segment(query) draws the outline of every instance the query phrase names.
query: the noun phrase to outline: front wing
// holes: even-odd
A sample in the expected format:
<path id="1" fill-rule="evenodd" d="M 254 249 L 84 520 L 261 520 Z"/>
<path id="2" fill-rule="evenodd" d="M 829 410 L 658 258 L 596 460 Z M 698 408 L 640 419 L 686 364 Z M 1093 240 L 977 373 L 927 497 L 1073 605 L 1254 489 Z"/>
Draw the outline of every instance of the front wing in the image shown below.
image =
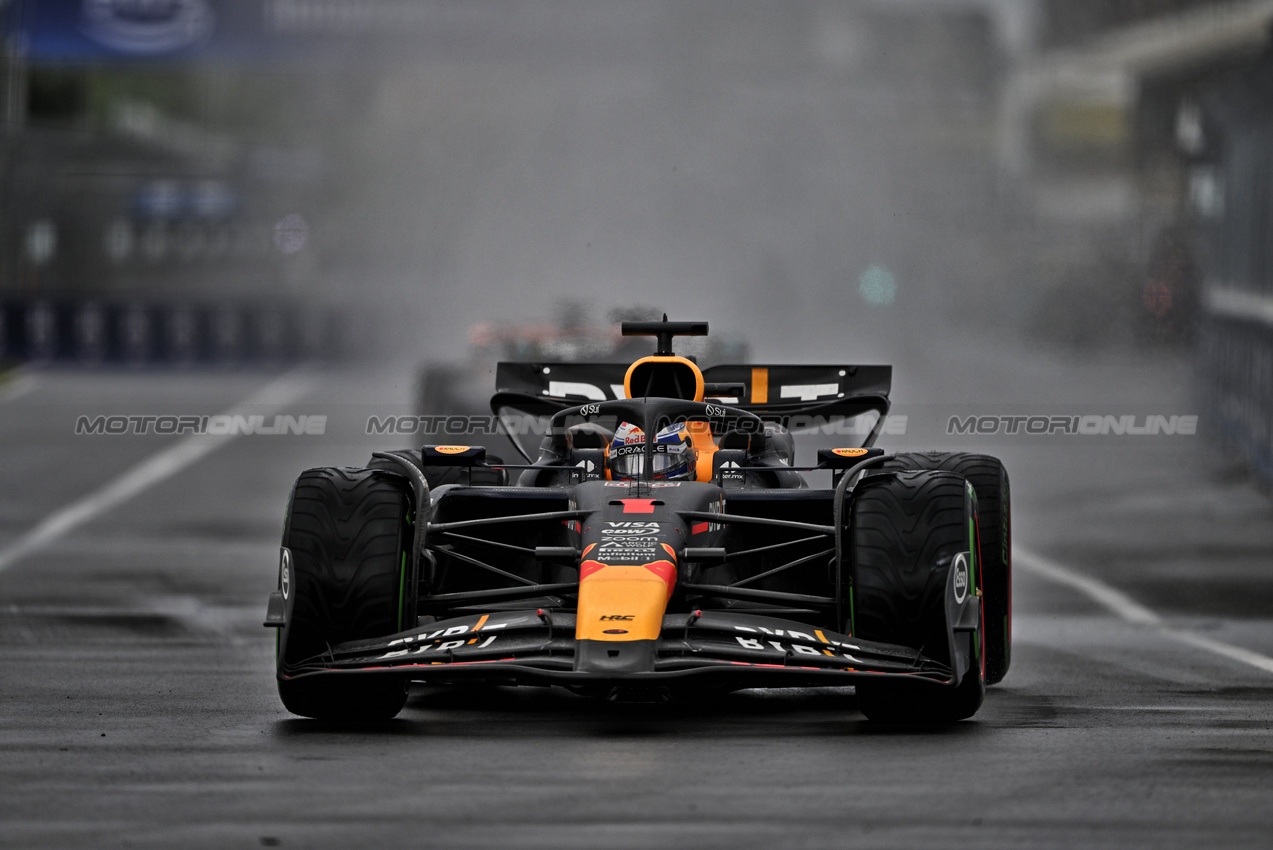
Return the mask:
<path id="1" fill-rule="evenodd" d="M 724 686 L 733 688 L 849 685 L 862 678 L 904 678 L 948 686 L 957 686 L 965 670 L 952 668 L 908 647 L 867 641 L 777 618 L 719 610 L 665 616 L 649 669 L 637 671 L 578 670 L 574 615 L 540 610 L 494 612 L 444 620 L 382 638 L 346 642 L 282 671 L 283 678 L 343 676 L 395 676 L 429 684 L 474 683 L 501 685 L 554 685 L 592 687 Z M 979 617 L 979 600 L 972 596 L 951 627 L 952 644 L 956 633 L 974 630 Z M 966 653 L 953 653 L 958 662 L 967 660 Z"/>

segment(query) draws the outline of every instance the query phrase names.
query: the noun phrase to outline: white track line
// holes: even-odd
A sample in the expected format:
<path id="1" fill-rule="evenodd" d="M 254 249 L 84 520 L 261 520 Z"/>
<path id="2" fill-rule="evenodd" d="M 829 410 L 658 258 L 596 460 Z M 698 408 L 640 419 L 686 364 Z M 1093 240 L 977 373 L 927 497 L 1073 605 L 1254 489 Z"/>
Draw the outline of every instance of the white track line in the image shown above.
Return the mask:
<path id="1" fill-rule="evenodd" d="M 240 435 L 222 435 L 191 435 L 144 460 L 98 490 L 79 499 L 50 515 L 12 543 L 0 550 L 0 573 L 27 555 L 188 467 Z M 236 404 L 225 415 L 263 414 L 267 417 L 304 396 L 312 386 L 313 380 L 303 368 L 288 373 Z"/>
<path id="2" fill-rule="evenodd" d="M 1122 619 L 1135 625 L 1162 626 L 1162 620 L 1156 613 L 1136 602 L 1120 591 L 1098 580 L 1071 570 L 1032 551 L 1014 543 L 1013 548 L 1014 563 L 1028 571 L 1057 583 L 1068 586 L 1081 592 Z"/>
<path id="3" fill-rule="evenodd" d="M 1079 591 L 1126 622 L 1135 625 L 1155 628 L 1162 635 L 1176 641 L 1256 668 L 1273 674 L 1273 658 L 1193 633 L 1169 627 L 1158 614 L 1136 602 L 1124 593 L 1094 578 L 1081 574 L 1018 544 L 1013 544 L 1013 556 L 1015 565 L 1043 578 Z"/>

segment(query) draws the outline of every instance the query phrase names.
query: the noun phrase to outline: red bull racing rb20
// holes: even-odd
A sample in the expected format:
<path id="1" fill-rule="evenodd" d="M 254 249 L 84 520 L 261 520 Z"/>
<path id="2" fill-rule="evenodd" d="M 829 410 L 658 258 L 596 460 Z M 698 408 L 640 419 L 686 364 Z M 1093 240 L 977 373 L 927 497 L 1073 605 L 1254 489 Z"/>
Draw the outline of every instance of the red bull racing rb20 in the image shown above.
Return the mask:
<path id="1" fill-rule="evenodd" d="M 873 445 L 888 413 L 891 366 L 721 364 L 704 369 L 672 352 L 675 337 L 707 334 L 707 323 L 662 321 L 623 323 L 623 334 L 656 337 L 656 353 L 630 363 L 499 363 L 491 405 L 525 462 L 506 462 L 473 445 L 437 445 L 375 453 L 364 468 L 313 468 L 300 474 L 289 499 L 275 591 L 270 596 L 266 625 L 277 629 L 277 684 L 284 706 L 297 715 L 333 720 L 391 718 L 404 707 L 410 684 L 555 685 L 606 699 L 659 699 L 748 688 L 853 686 L 866 718 L 885 723 L 945 723 L 971 717 L 1009 668 L 1011 637 L 1010 495 L 1003 464 L 987 455 L 945 452 L 890 454 Z M 873 417 L 861 446 L 818 449 L 813 463 L 798 465 L 789 424 Z"/>

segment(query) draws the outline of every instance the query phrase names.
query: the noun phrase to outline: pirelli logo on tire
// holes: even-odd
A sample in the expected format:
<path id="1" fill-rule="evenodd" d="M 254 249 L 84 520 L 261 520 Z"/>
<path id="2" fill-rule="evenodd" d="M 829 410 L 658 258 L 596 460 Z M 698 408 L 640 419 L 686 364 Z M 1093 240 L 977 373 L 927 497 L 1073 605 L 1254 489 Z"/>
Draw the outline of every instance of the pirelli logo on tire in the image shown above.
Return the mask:
<path id="1" fill-rule="evenodd" d="M 280 551 L 279 574 L 279 587 L 282 593 L 284 599 L 289 598 L 290 594 L 292 575 L 292 554 L 289 548 L 281 546 Z"/>
<path id="2" fill-rule="evenodd" d="M 952 568 L 954 574 L 953 587 L 954 599 L 956 603 L 962 605 L 968 595 L 971 581 L 970 569 L 966 553 L 960 552 L 955 556 Z"/>

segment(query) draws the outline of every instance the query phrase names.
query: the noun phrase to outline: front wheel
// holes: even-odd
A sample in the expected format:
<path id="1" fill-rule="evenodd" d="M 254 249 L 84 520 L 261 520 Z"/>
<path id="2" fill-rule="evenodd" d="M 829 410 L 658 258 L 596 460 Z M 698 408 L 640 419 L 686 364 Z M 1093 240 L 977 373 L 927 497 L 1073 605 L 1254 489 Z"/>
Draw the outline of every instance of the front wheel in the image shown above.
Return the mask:
<path id="1" fill-rule="evenodd" d="M 849 539 L 852 575 L 851 633 L 859 638 L 910 647 L 930 658 L 953 667 L 958 660 L 950 658 L 946 618 L 947 577 L 958 552 L 975 551 L 976 519 L 975 496 L 962 475 L 940 471 L 903 471 L 868 476 L 856 488 L 850 508 Z M 981 705 L 985 694 L 983 628 L 972 633 L 971 664 L 956 688 L 895 679 L 863 680 L 857 687 L 860 710 L 872 721 L 902 723 L 947 723 L 971 717 Z"/>
<path id="2" fill-rule="evenodd" d="M 367 720 L 392 718 L 404 707 L 408 685 L 402 680 L 371 675 L 343 675 L 292 678 L 297 665 L 344 641 L 379 637 L 401 631 L 411 611 L 406 599 L 408 552 L 412 538 L 409 521 L 410 499 L 408 483 L 397 475 L 369 469 L 321 468 L 302 472 L 291 493 L 282 544 L 290 552 L 289 573 L 284 584 L 288 616 L 278 638 L 277 671 L 279 694 L 286 708 L 294 714 L 320 719 Z"/>
<path id="3" fill-rule="evenodd" d="M 976 493 L 980 545 L 979 562 L 981 570 L 986 629 L 986 682 L 993 686 L 1005 677 L 1011 662 L 1011 594 L 1012 576 L 1011 553 L 1011 495 L 1008 475 L 1001 461 L 993 456 L 971 453 L 933 452 L 915 452 L 895 455 L 880 464 L 880 469 L 942 470 L 961 474 L 972 484 Z"/>

